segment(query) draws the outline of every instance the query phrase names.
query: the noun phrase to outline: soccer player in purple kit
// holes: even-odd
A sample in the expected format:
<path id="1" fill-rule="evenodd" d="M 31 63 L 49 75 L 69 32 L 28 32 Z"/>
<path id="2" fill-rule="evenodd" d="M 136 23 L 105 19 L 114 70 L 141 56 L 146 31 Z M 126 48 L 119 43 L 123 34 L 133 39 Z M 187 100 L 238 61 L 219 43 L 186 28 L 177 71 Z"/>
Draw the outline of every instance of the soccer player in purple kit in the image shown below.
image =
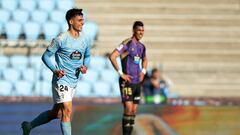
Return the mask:
<path id="1" fill-rule="evenodd" d="M 114 68 L 119 74 L 120 76 L 119 83 L 121 94 L 122 102 L 124 109 L 122 120 L 122 129 L 123 135 L 131 135 L 133 129 L 135 116 L 136 114 L 138 105 L 140 100 L 141 88 L 141 83 L 143 80 L 146 73 L 147 64 L 146 49 L 145 47 L 140 41 L 144 34 L 144 24 L 140 21 L 136 21 L 133 25 L 133 33 L 132 37 L 125 40 L 121 43 L 119 47 L 114 50 L 110 55 L 109 58 Z M 122 70 L 119 68 L 116 59 L 119 55 L 121 59 L 122 69 Z M 140 64 L 142 64 L 142 69 L 140 69 Z"/>

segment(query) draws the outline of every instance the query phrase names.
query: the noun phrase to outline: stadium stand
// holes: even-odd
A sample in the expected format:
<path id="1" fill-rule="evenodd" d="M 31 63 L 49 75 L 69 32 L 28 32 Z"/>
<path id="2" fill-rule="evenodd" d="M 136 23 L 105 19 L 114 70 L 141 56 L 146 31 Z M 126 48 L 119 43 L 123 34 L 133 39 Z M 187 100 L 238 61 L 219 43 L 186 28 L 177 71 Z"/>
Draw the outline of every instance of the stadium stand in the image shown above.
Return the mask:
<path id="1" fill-rule="evenodd" d="M 42 42 L 45 44 L 40 43 L 40 45 L 44 45 L 46 46 L 51 39 L 53 37 L 59 33 L 67 30 L 67 24 L 65 20 L 65 13 L 67 9 L 74 7 L 74 0 L 63 0 L 59 1 L 53 0 L 30 0 L 32 1 L 26 0 L 4 0 L 0 2 L 0 14 L 1 18 L 0 23 L 0 29 L 1 27 L 0 34 L 2 35 L 6 35 L 8 42 L 19 40 L 21 33 L 24 36 L 20 38 L 26 38 L 27 41 L 33 41 L 44 38 L 47 42 Z M 85 22 L 86 26 L 83 29 L 87 35 L 89 35 L 92 42 L 97 38 L 98 26 L 95 22 L 87 21 Z M 16 46 L 19 44 L 15 41 L 12 46 Z M 25 43 L 31 47 L 32 44 Z M 12 33 L 14 27 L 16 30 Z M 84 18 L 86 18 L 86 14 L 84 14 Z"/>
<path id="2" fill-rule="evenodd" d="M 6 69 L 9 65 L 9 57 L 8 57 L 4 55 L 0 55 L 0 63 L 1 67 L 0 65 L 0 70 Z"/>
<path id="3" fill-rule="evenodd" d="M 15 86 L 15 91 L 17 92 L 14 92 L 16 96 L 35 96 L 35 93 L 33 93 L 33 83 L 29 83 L 29 82 L 24 80 L 20 80 L 18 81 L 14 84 Z"/>
<path id="4" fill-rule="evenodd" d="M 22 75 L 22 79 L 29 82 L 30 83 L 35 83 L 35 81 L 42 79 L 40 78 L 41 74 L 40 70 L 39 70 L 32 68 L 27 68 L 25 69 L 24 69 L 21 71 Z"/>
<path id="5" fill-rule="evenodd" d="M 12 68 L 13 67 L 15 69 L 26 69 L 28 67 L 29 61 L 27 56 L 21 55 L 14 55 L 12 56 L 11 56 L 9 60 L 10 60 L 10 64 Z"/>
<path id="6" fill-rule="evenodd" d="M 31 12 L 35 10 L 37 6 L 37 1 L 35 0 L 20 0 L 19 3 L 19 8 L 25 10 L 29 12 Z"/>
<path id="7" fill-rule="evenodd" d="M 93 86 L 93 83 L 97 82 L 97 81 L 99 78 L 99 72 L 96 70 L 90 68 L 89 70 L 88 68 L 87 74 L 82 76 L 82 80 L 87 81 L 91 83 Z"/>
<path id="8" fill-rule="evenodd" d="M 196 97 L 201 96 L 216 97 L 227 96 L 239 96 L 238 92 L 240 81 L 238 77 L 240 66 L 239 61 L 240 57 L 239 52 L 240 47 L 239 40 L 240 27 L 238 9 L 239 11 L 239 2 L 235 0 L 220 0 L 204 1 L 188 0 L 184 1 L 178 0 L 169 1 L 163 0 L 141 0 L 141 2 L 137 2 L 133 0 L 126 0 L 118 1 L 106 0 L 102 1 L 94 0 L 81 0 L 76 3 L 88 11 L 88 19 L 96 22 L 99 26 L 99 33 L 95 48 L 92 49 L 93 54 L 103 55 L 115 48 L 126 38 L 131 36 L 131 27 L 134 21 L 139 20 L 145 22 L 145 35 L 143 41 L 147 48 L 149 63 L 149 67 L 160 67 L 163 71 L 173 82 L 170 92 L 177 93 L 182 96 Z"/>
<path id="9" fill-rule="evenodd" d="M 62 0 L 60 1 L 59 1 L 55 4 L 57 4 L 57 8 L 60 10 L 65 11 L 63 12 L 67 11 L 67 10 L 75 7 L 74 4 L 73 0 Z"/>
<path id="10" fill-rule="evenodd" d="M 12 16 L 14 21 L 19 23 L 22 24 L 27 23 L 25 22 L 29 21 L 29 12 L 21 9 L 16 9 L 18 10 L 14 10 L 12 13 Z"/>
<path id="11" fill-rule="evenodd" d="M 23 32 L 24 32 L 26 37 L 26 41 L 36 41 L 41 33 L 41 28 L 40 26 L 37 22 L 29 21 L 23 24 Z"/>
<path id="12" fill-rule="evenodd" d="M 50 97 L 52 96 L 52 91 L 51 82 L 47 81 L 37 80 L 35 84 L 34 85 L 34 90 L 33 90 L 36 94 L 37 95 L 39 96 Z"/>
<path id="13" fill-rule="evenodd" d="M 8 96 L 12 95 L 12 91 L 13 87 L 11 82 L 4 80 L 0 80 L 0 86 L 2 90 L 0 90 L 0 96 Z"/>
<path id="14" fill-rule="evenodd" d="M 110 92 L 111 94 L 111 85 L 109 85 L 109 83 L 102 81 L 97 81 L 93 84 L 94 90 L 93 95 L 97 97 L 111 97 Z"/>
<path id="15" fill-rule="evenodd" d="M 43 24 L 43 31 L 45 36 L 45 40 L 50 41 L 58 35 L 59 32 L 60 34 L 60 28 L 58 24 L 54 22 L 47 22 Z"/>
<path id="16" fill-rule="evenodd" d="M 22 31 L 22 27 L 20 23 L 14 21 L 10 21 L 5 24 L 6 35 L 8 40 L 18 40 Z"/>
<path id="17" fill-rule="evenodd" d="M 40 24 L 41 24 L 45 23 L 48 19 L 48 13 L 46 11 L 42 10 L 33 10 L 35 11 L 31 12 L 31 20 Z"/>
<path id="18" fill-rule="evenodd" d="M 0 13 L 1 19 L 0 21 L 1 25 L 2 25 L 9 21 L 10 17 L 10 12 L 6 10 L 2 9 L 0 9 Z"/>
<path id="19" fill-rule="evenodd" d="M 9 11 L 13 11 L 17 9 L 18 3 L 20 1 L 16 0 L 1 0 L 1 4 L 2 8 L 8 10 Z"/>
<path id="20" fill-rule="evenodd" d="M 100 2 L 96 0 L 83 0 L 72 4 L 80 7 L 87 11 L 87 20 L 94 21 L 97 25 L 97 36 L 98 36 L 91 53 L 95 56 L 103 55 L 107 52 L 111 51 L 119 45 L 123 40 L 131 35 L 131 25 L 136 20 L 142 20 L 145 24 L 145 35 L 143 41 L 148 50 L 149 67 L 159 66 L 170 79 L 173 80 L 173 86 L 171 86 L 171 91 L 183 96 L 209 96 L 213 97 L 224 96 L 238 96 L 238 90 L 240 82 L 239 77 L 239 73 L 240 66 L 239 61 L 240 57 L 239 48 L 239 37 L 240 30 L 238 16 L 239 4 L 236 0 L 225 1 L 227 0 L 199 1 L 192 0 L 182 1 L 175 0 L 173 1 L 151 0 L 151 2 L 144 0 L 137 3 L 133 0 L 127 0 L 117 1 L 105 0 Z M 1 35 L 6 34 L 8 41 L 17 40 L 22 31 L 28 38 L 27 33 L 24 27 L 13 21 L 13 13 L 3 3 L 7 2 L 20 3 L 11 5 L 11 8 L 29 11 L 30 13 L 29 21 L 38 24 L 40 28 L 40 32 L 35 33 L 46 35 L 43 30 L 43 22 L 52 22 L 50 12 L 41 9 L 39 5 L 40 1 L 36 1 L 36 6 L 34 10 L 24 8 L 19 0 L 1 0 L 1 7 L 0 12 L 1 18 L 0 23 L 2 26 Z M 29 68 L 39 69 L 41 74 L 43 66 L 40 56 L 36 56 L 35 61 L 30 55 L 41 55 L 45 48 L 38 47 L 30 50 L 29 64 Z M 14 30 L 14 34 L 19 33 L 11 38 L 9 36 L 8 28 L 6 22 L 13 22 L 18 24 Z M 11 49 L 11 45 L 1 49 L 1 54 L 8 55 L 7 57 L 16 53 L 17 48 Z M 59 1 L 55 1 L 52 11 L 64 11 L 59 5 Z M 60 32 L 66 30 L 66 23 L 61 25 L 57 23 Z M 8 68 L 11 65 L 1 64 L 0 69 Z M 92 69 L 99 75 L 95 78 L 102 79 L 100 74 L 91 67 L 90 74 Z M 36 42 L 41 45 L 46 45 L 50 42 Z M 105 68 L 112 68 L 108 60 Z M 36 12 L 41 12 L 42 16 L 34 14 Z M 0 44 L 3 44 L 6 39 L 1 39 Z M 83 77 L 81 81 L 86 81 L 87 77 Z M 18 53 L 25 55 L 25 51 L 19 52 Z M 36 39 L 36 34 L 32 40 Z M 3 74 L 2 79 L 5 79 Z M 0 63 L 5 62 L 1 60 Z"/>
<path id="21" fill-rule="evenodd" d="M 51 21 L 52 21 L 59 24 L 60 26 L 66 22 L 65 19 L 65 12 L 60 10 L 55 10 L 51 12 L 50 13 L 50 17 Z"/>
<path id="22" fill-rule="evenodd" d="M 75 93 L 77 97 L 91 97 L 93 92 L 92 91 L 92 86 L 90 82 L 86 81 L 79 81 L 76 89 Z"/>
<path id="23" fill-rule="evenodd" d="M 39 0 L 38 3 L 39 9 L 44 10 L 42 11 L 46 11 L 50 13 L 52 11 L 56 8 L 56 3 L 55 2 L 57 1 L 53 0 Z"/>

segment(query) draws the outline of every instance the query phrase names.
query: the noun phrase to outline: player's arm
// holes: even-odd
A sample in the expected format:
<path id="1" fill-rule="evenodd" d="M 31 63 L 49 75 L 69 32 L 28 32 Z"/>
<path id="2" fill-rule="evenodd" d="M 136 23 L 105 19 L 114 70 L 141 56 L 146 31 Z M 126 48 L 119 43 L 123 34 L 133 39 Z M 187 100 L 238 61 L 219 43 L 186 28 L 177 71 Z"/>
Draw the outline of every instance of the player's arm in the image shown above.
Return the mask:
<path id="1" fill-rule="evenodd" d="M 147 66 L 148 60 L 147 62 L 147 57 L 144 57 L 142 61 L 142 71 L 140 73 L 140 82 L 142 82 L 147 71 Z"/>
<path id="2" fill-rule="evenodd" d="M 42 56 L 42 60 L 45 65 L 55 74 L 56 74 L 58 78 L 60 78 L 64 76 L 64 71 L 62 70 L 58 70 L 56 66 L 52 63 L 51 59 L 50 59 L 52 55 L 56 54 L 55 53 L 59 48 L 59 44 L 56 39 L 53 39 L 51 43 L 43 54 Z"/>
<path id="3" fill-rule="evenodd" d="M 84 57 L 83 64 L 80 68 L 81 73 L 85 74 L 87 71 L 87 70 L 90 65 L 90 45 L 89 45 L 86 50 L 84 54 Z"/>
<path id="4" fill-rule="evenodd" d="M 121 44 L 119 48 L 115 49 L 109 56 L 109 60 L 110 60 L 115 70 L 118 72 L 122 79 L 124 79 L 126 81 L 131 82 L 131 76 L 128 75 L 122 72 L 122 70 L 118 67 L 117 60 L 116 60 L 118 56 L 126 50 L 126 46 L 125 48 L 126 44 L 125 46 Z"/>
<path id="5" fill-rule="evenodd" d="M 143 52 L 142 59 L 142 71 L 140 73 L 140 82 L 142 82 L 147 71 L 147 67 L 148 61 L 146 55 L 146 51 L 145 47 Z"/>

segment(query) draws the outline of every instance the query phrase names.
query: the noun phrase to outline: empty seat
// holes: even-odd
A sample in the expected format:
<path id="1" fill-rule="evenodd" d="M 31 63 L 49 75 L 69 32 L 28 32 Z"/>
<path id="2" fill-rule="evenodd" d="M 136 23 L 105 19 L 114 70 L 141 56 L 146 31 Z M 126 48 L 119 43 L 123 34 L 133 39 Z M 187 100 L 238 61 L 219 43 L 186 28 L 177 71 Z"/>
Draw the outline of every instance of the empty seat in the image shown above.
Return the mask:
<path id="1" fill-rule="evenodd" d="M 114 70 L 114 68 L 110 60 L 108 58 L 107 60 L 107 68 L 109 68 L 113 70 Z M 117 60 L 118 66 L 122 71 L 122 69 L 120 57 L 117 57 L 116 62 Z"/>
<path id="2" fill-rule="evenodd" d="M 0 71 L 2 69 L 6 69 L 6 68 L 9 64 L 9 57 L 8 57 L 4 55 L 0 55 Z"/>
<path id="3" fill-rule="evenodd" d="M 38 81 L 40 78 L 40 70 L 31 68 L 27 68 L 22 70 L 22 74 L 23 80 L 24 80 L 28 81 L 32 83 Z"/>
<path id="4" fill-rule="evenodd" d="M 4 24 L 0 23 L 0 36 L 3 32 L 3 25 Z M 1 43 L 0 45 L 1 47 Z"/>
<path id="5" fill-rule="evenodd" d="M 0 88 L 1 88 L 0 92 L 0 96 L 11 96 L 13 87 L 11 82 L 4 80 L 0 80 Z"/>
<path id="6" fill-rule="evenodd" d="M 56 37 L 60 32 L 60 28 L 58 24 L 54 22 L 47 22 L 43 24 L 43 32 L 45 36 L 45 40 L 49 41 Z"/>
<path id="7" fill-rule="evenodd" d="M 7 39 L 12 40 L 17 40 L 19 37 L 21 33 L 22 28 L 20 23 L 12 21 L 11 21 L 7 23 L 6 22 L 5 27 L 7 38 Z"/>
<path id="8" fill-rule="evenodd" d="M 65 23 L 61 24 L 60 28 L 61 26 L 61 32 L 64 32 L 68 30 L 68 25 L 66 21 Z"/>
<path id="9" fill-rule="evenodd" d="M 3 77 L 4 79 L 13 83 L 14 83 L 20 80 L 21 74 L 22 73 L 18 70 L 13 68 L 9 68 L 5 69 L 3 73 Z"/>
<path id="10" fill-rule="evenodd" d="M 56 5 L 57 3 L 57 8 L 60 10 L 64 11 L 64 12 L 72 8 L 73 8 L 74 4 L 72 0 L 59 0 L 61 1 L 57 1 Z"/>
<path id="11" fill-rule="evenodd" d="M 36 0 L 19 0 L 19 3 L 20 9 L 23 9 L 29 12 L 30 12 L 36 9 L 37 4 Z"/>
<path id="12" fill-rule="evenodd" d="M 32 41 L 37 40 L 41 32 L 40 24 L 32 21 L 28 22 L 27 22 L 23 24 L 23 30 L 26 36 L 26 40 L 28 41 Z"/>
<path id="13" fill-rule="evenodd" d="M 106 68 L 107 60 L 105 57 L 98 56 L 95 56 L 91 57 L 90 63 L 90 67 L 95 70 L 101 71 L 102 70 L 105 68 Z"/>
<path id="14" fill-rule="evenodd" d="M 14 55 L 10 57 L 10 65 L 14 68 L 19 69 L 23 69 L 27 68 L 28 64 L 28 57 L 24 55 Z"/>
<path id="15" fill-rule="evenodd" d="M 87 73 L 82 75 L 82 79 L 91 83 L 95 83 L 99 78 L 99 73 L 96 71 L 92 69 L 88 69 Z"/>
<path id="16" fill-rule="evenodd" d="M 60 25 L 64 24 L 66 22 L 65 17 L 65 12 L 59 10 L 55 10 L 55 11 L 50 12 L 50 17 L 51 21 L 59 24 Z"/>
<path id="17" fill-rule="evenodd" d="M 34 68 L 35 69 L 40 69 L 44 67 L 43 63 L 41 59 L 41 55 L 31 55 L 29 58 L 30 67 Z"/>
<path id="18" fill-rule="evenodd" d="M 0 15 L 1 17 L 0 22 L 2 25 L 8 22 L 10 18 L 10 12 L 6 10 L 2 9 L 0 9 Z"/>
<path id="19" fill-rule="evenodd" d="M 23 80 L 19 80 L 21 81 L 17 81 L 15 84 L 16 95 L 19 96 L 35 96 L 35 93 L 33 93 L 33 84 L 30 82 Z"/>
<path id="20" fill-rule="evenodd" d="M 106 70 L 103 70 L 100 72 L 101 76 L 101 80 L 102 80 L 109 83 L 110 84 L 112 84 L 118 82 L 119 77 L 118 73 L 114 70 L 108 69 L 104 69 Z"/>
<path id="21" fill-rule="evenodd" d="M 117 82 L 112 85 L 112 89 L 111 96 L 114 97 L 119 97 L 120 96 L 120 92 L 119 83 Z"/>
<path id="22" fill-rule="evenodd" d="M 44 68 L 42 72 L 42 76 L 43 80 L 51 82 L 53 74 L 53 73 L 50 69 Z"/>
<path id="23" fill-rule="evenodd" d="M 109 97 L 111 94 L 111 85 L 108 84 L 108 83 L 101 81 L 97 81 L 99 82 L 95 82 L 93 85 L 94 91 L 94 95 L 96 96 L 105 97 Z"/>
<path id="24" fill-rule="evenodd" d="M 51 97 L 52 95 L 52 87 L 51 82 L 43 81 L 37 81 L 35 84 L 34 91 L 36 94 L 36 95 L 40 96 Z"/>
<path id="25" fill-rule="evenodd" d="M 13 11 L 17 9 L 18 3 L 19 0 L 2 0 L 2 8 L 5 9 L 10 10 L 8 11 Z"/>
<path id="26" fill-rule="evenodd" d="M 50 12 L 51 11 L 55 9 L 55 4 L 56 0 L 39 0 L 38 3 L 39 9 Z"/>
<path id="27" fill-rule="evenodd" d="M 19 10 L 15 10 L 12 14 L 13 16 L 13 20 L 22 24 L 27 22 L 29 19 L 29 12 L 24 10 L 18 9 Z"/>
<path id="28" fill-rule="evenodd" d="M 92 95 L 92 90 L 91 83 L 90 83 L 86 81 L 79 81 L 77 85 L 77 86 L 75 94 L 76 93 L 75 95 L 81 97 L 91 97 Z"/>
<path id="29" fill-rule="evenodd" d="M 38 10 L 33 10 L 35 11 L 31 12 L 31 17 L 32 21 L 42 24 L 46 22 L 48 19 L 48 13 L 46 11 Z"/>
<path id="30" fill-rule="evenodd" d="M 88 35 L 92 40 L 95 40 L 97 38 L 98 30 L 98 25 L 94 22 L 90 21 L 92 22 L 88 21 L 86 22 L 85 22 L 83 26 L 83 30 L 84 34 Z"/>

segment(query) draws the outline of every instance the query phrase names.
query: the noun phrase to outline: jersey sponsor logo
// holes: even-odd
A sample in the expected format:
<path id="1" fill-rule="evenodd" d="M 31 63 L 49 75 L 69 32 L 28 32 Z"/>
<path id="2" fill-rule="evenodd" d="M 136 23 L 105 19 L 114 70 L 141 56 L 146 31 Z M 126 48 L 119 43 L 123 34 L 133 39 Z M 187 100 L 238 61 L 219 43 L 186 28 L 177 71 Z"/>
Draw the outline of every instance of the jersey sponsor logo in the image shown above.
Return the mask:
<path id="1" fill-rule="evenodd" d="M 120 46 L 116 48 L 118 51 L 122 51 L 121 50 L 124 46 L 122 43 Z"/>
<path id="2" fill-rule="evenodd" d="M 77 51 L 72 52 L 70 56 L 71 59 L 75 60 L 79 60 L 83 57 L 82 56 L 81 52 L 80 52 L 76 50 Z"/>
<path id="3" fill-rule="evenodd" d="M 139 56 L 134 56 L 134 62 L 135 64 L 139 64 L 141 59 L 140 58 Z"/>

